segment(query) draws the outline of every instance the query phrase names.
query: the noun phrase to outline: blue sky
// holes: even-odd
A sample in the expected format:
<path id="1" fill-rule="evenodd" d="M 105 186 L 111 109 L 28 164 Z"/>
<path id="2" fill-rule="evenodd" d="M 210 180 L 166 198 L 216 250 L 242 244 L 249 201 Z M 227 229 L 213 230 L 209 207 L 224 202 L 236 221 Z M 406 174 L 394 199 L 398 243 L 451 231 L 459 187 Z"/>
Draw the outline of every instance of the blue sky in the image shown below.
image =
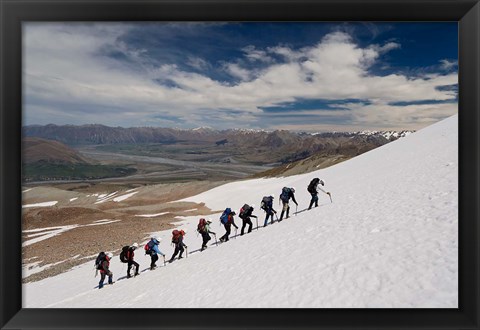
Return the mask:
<path id="1" fill-rule="evenodd" d="M 125 127 L 148 126 L 190 128 L 205 126 L 217 128 L 287 129 L 301 131 L 350 131 L 370 129 L 419 129 L 458 112 L 458 69 L 458 27 L 456 22 L 442 23 L 182 23 L 25 23 L 23 27 L 23 89 L 23 125 L 42 124 L 100 124 Z"/>

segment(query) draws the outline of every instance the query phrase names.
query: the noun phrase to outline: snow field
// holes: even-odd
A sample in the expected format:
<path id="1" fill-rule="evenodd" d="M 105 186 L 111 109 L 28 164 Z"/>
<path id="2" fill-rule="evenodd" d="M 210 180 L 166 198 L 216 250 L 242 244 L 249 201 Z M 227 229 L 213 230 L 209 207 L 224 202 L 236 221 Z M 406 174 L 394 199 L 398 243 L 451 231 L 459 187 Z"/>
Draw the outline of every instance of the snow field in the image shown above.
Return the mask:
<path id="1" fill-rule="evenodd" d="M 185 200 L 206 203 L 207 207 L 219 211 L 230 206 L 236 213 L 244 203 L 257 205 L 254 215 L 259 215 L 259 225 L 263 225 L 264 213 L 258 209 L 263 195 L 275 193 L 274 207 L 280 215 L 278 200 L 282 186 L 295 186 L 299 212 L 309 206 L 310 196 L 306 188 L 312 178 L 319 177 L 327 183 L 323 189 L 332 193 L 333 204 L 323 192 L 318 193 L 320 207 L 294 215 L 295 205 L 290 209 L 291 218 L 222 244 L 191 255 L 164 268 L 162 259 L 158 260 L 159 270 L 145 272 L 137 278 L 120 281 L 101 290 L 92 290 L 99 280 L 93 278 L 92 261 L 77 267 L 69 272 L 37 282 L 24 285 L 24 307 L 103 307 L 212 308 L 219 307 L 286 308 L 290 307 L 319 308 L 458 308 L 458 166 L 457 115 L 443 121 L 396 141 L 329 168 L 293 177 L 241 181 L 224 185 Z M 201 247 L 201 237 L 194 234 L 199 216 L 185 217 L 177 227 L 188 230 L 185 240 L 190 252 Z M 158 233 L 163 240 L 159 248 L 170 257 L 174 249 L 169 244 L 171 230 Z M 115 255 L 111 264 L 115 279 L 126 275 L 126 268 Z M 212 229 L 219 237 L 225 233 L 218 220 L 220 213 L 209 216 L 213 219 Z M 142 270 L 148 268 L 149 260 L 141 248 L 135 253 Z M 178 288 L 182 288 L 182 298 L 178 298 Z M 241 228 L 241 220 L 236 217 L 236 223 Z"/>

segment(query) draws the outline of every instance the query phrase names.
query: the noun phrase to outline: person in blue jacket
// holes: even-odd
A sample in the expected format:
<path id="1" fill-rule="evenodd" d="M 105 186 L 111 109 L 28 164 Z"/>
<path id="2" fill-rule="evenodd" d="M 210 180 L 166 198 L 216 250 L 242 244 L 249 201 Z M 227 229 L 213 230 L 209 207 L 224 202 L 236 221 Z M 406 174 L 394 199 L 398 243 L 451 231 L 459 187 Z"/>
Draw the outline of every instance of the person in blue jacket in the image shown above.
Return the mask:
<path id="1" fill-rule="evenodd" d="M 157 237 L 152 237 L 150 241 L 148 243 L 149 250 L 147 250 L 147 252 L 151 257 L 151 261 L 150 270 L 154 270 L 157 266 L 156 265 L 156 261 L 159 259 L 158 254 L 162 255 L 164 258 L 165 256 L 166 255 L 159 250 L 159 245 L 161 240 L 156 238 Z"/>

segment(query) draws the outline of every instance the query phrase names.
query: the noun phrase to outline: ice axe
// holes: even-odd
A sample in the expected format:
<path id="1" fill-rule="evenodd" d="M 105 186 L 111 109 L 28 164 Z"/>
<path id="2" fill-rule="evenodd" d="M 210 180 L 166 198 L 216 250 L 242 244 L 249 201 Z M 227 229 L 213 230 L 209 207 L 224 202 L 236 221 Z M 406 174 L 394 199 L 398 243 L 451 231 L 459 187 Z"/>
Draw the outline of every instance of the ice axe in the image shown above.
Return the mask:
<path id="1" fill-rule="evenodd" d="M 332 198 L 330 192 L 327 192 L 327 196 L 328 194 L 331 201 L 331 203 L 333 203 Z"/>

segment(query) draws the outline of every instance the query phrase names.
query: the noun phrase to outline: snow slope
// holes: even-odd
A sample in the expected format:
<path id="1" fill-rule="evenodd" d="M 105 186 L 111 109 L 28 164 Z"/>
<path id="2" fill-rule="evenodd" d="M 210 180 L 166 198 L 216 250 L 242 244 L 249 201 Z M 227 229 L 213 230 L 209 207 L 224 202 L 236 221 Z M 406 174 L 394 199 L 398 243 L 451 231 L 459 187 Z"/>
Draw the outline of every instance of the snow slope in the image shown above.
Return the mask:
<path id="1" fill-rule="evenodd" d="M 228 206 L 237 211 L 245 202 L 259 206 L 263 194 L 276 193 L 275 208 L 279 211 L 278 196 L 283 186 L 295 186 L 299 210 L 307 208 L 310 197 L 305 187 L 313 177 L 321 177 L 326 183 L 324 189 L 332 193 L 333 203 L 321 192 L 319 207 L 229 241 L 218 246 L 212 245 L 206 251 L 190 254 L 188 258 L 163 266 L 153 271 L 146 270 L 149 261 L 140 250 L 137 255 L 143 275 L 129 280 L 122 279 L 127 271 L 116 255 L 111 267 L 118 282 L 101 290 L 93 289 L 97 284 L 91 262 L 60 275 L 37 282 L 24 285 L 24 307 L 187 307 L 234 307 L 392 308 L 422 307 L 427 308 L 458 308 L 458 117 L 454 116 L 406 137 L 334 166 L 311 173 L 285 178 L 259 179 L 226 184 L 186 200 L 205 203 L 211 209 L 220 211 Z M 199 249 L 201 241 L 194 231 L 198 217 L 185 217 L 179 228 L 187 228 L 186 243 L 190 250 Z M 168 245 L 170 231 L 158 233 L 164 239 L 160 246 L 169 258 L 174 248 Z M 224 234 L 215 214 L 213 228 L 220 235 Z M 263 220 L 264 214 L 258 209 L 255 213 Z"/>

